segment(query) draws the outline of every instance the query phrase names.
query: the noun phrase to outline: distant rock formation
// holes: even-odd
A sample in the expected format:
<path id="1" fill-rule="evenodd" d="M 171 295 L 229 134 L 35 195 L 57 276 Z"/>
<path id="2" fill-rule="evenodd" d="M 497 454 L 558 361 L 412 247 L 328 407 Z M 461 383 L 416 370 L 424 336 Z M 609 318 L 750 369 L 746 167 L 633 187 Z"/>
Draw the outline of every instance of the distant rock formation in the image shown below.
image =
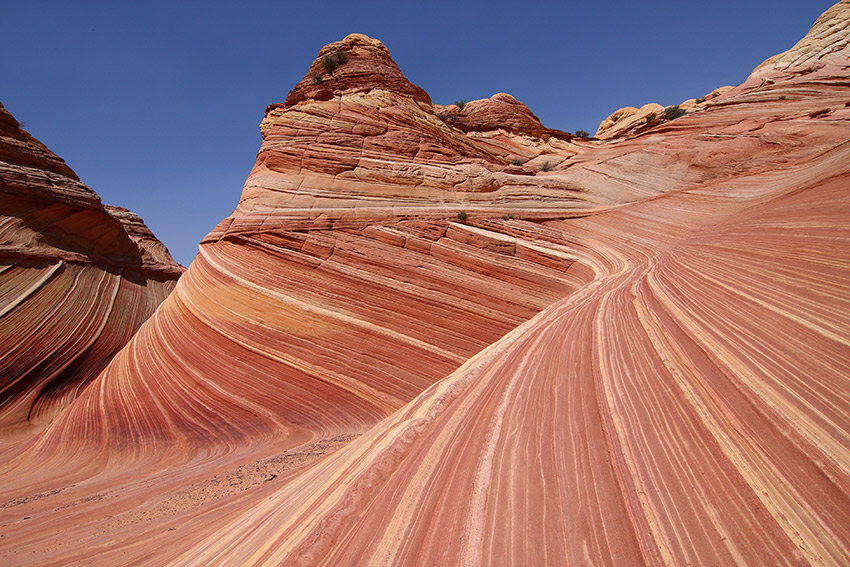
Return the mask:
<path id="1" fill-rule="evenodd" d="M 64 162 L 22 128 L 0 103 L 0 352 L 0 441 L 39 429 L 84 388 L 106 365 L 170 291 L 182 271 L 137 215 L 118 207 L 103 206 L 97 194 L 81 182 Z"/>
<path id="2" fill-rule="evenodd" d="M 769 58 L 757 67 L 751 75 L 749 82 L 779 72 L 787 71 L 797 73 L 810 72 L 831 64 L 841 66 L 845 64 L 847 51 L 850 44 L 850 23 L 846 17 L 847 4 L 850 0 L 842 0 L 821 15 L 804 38 L 787 51 Z M 601 122 L 595 135 L 596 138 L 607 139 L 639 134 L 665 121 L 665 107 L 655 103 L 648 103 L 639 109 L 632 107 L 625 107 L 618 110 Z M 676 106 L 687 112 L 699 111 L 710 105 L 712 100 L 734 88 L 730 86 L 723 86 L 697 99 L 689 99 Z"/>
<path id="3" fill-rule="evenodd" d="M 831 52 L 827 65 L 762 70 L 687 115 L 606 140 L 587 140 L 545 129 L 528 109 L 507 94 L 461 105 L 435 106 L 423 91 L 406 80 L 379 41 L 356 34 L 325 47 L 284 103 L 270 105 L 261 124 L 262 144 L 237 209 L 203 240 L 198 256 L 177 287 L 98 379 L 36 438 L 0 451 L 1 559 L 21 564 L 136 563 L 179 565 L 846 565 L 850 560 L 850 191 L 849 51 Z M 848 22 L 850 5 L 842 1 L 829 21 Z"/>
<path id="4" fill-rule="evenodd" d="M 594 137 L 601 139 L 607 139 L 639 134 L 674 117 L 666 116 L 668 108 L 656 103 L 647 103 L 640 108 L 630 107 L 625 107 L 617 110 L 601 122 Z M 733 88 L 728 86 L 718 88 L 698 99 L 689 99 L 672 108 L 677 108 L 687 113 L 703 109 L 714 99 Z"/>

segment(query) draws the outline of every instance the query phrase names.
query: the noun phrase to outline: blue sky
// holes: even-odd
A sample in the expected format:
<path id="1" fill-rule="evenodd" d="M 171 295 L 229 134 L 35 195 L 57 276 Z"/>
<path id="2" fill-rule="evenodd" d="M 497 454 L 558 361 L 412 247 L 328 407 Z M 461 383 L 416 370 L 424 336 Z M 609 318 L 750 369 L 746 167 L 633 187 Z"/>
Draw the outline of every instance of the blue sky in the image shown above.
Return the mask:
<path id="1" fill-rule="evenodd" d="M 762 60 L 792 46 L 834 1 L 808 0 L 623 1 L 429 2 L 221 2 L 109 2 L 20 0 L 3 6 L 4 29 L 0 37 L 0 101 L 33 134 L 67 162 L 107 203 L 126 207 L 139 214 L 180 263 L 188 265 L 196 253 L 199 240 L 234 209 L 261 142 L 258 127 L 266 104 L 282 101 L 324 45 L 357 31 L 382 40 L 406 76 L 442 104 L 507 92 L 526 103 L 548 128 L 595 131 L 600 121 L 617 108 L 655 102 L 666 105 L 702 95 L 721 85 L 741 83 Z"/>

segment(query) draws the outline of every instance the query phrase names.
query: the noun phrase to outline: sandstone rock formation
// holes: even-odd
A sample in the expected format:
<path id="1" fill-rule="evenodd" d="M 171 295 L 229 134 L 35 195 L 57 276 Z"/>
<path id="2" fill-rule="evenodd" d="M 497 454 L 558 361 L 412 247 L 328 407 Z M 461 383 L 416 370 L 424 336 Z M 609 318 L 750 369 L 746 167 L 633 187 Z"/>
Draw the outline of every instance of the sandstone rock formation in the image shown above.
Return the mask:
<path id="1" fill-rule="evenodd" d="M 40 428 L 94 379 L 174 286 L 182 270 L 139 218 L 125 209 L 101 205 L 99 197 L 79 179 L 63 161 L 25 131 L 0 104 L 0 346 L 0 442 Z"/>
<path id="2" fill-rule="evenodd" d="M 846 16 L 848 0 L 842 0 L 823 13 L 814 24 L 808 34 L 789 50 L 768 59 L 754 70 L 753 76 L 767 76 L 779 72 L 793 71 L 799 73 L 817 69 L 829 64 L 843 66 L 846 62 L 846 54 L 850 44 L 850 24 Z"/>
<path id="3" fill-rule="evenodd" d="M 459 107 L 433 105 L 424 92 L 407 81 L 378 41 L 356 34 L 325 48 L 284 103 L 269 106 L 261 126 L 263 143 L 236 210 L 207 236 L 186 276 L 104 373 L 35 440 L 8 447 L 0 459 L 0 557 L 13 564 L 134 563 L 181 565 L 843 565 L 850 561 L 850 236 L 850 149 L 847 144 L 849 52 L 832 53 L 826 65 L 763 71 L 688 115 L 621 138 L 591 142 L 546 129 L 516 100 L 503 94 Z M 850 20 L 850 5 L 842 1 L 831 18 Z M 833 42 L 816 24 L 812 44 Z"/>
<path id="4" fill-rule="evenodd" d="M 641 133 L 671 118 L 664 116 L 667 108 L 657 103 L 647 103 L 640 108 L 630 107 L 625 107 L 617 110 L 601 122 L 594 137 L 601 139 L 613 139 Z M 698 99 L 689 99 L 675 106 L 686 112 L 692 112 L 703 109 L 713 100 L 734 87 L 728 86 L 718 88 Z"/>
<path id="5" fill-rule="evenodd" d="M 812 27 L 808 34 L 789 50 L 768 59 L 758 66 L 751 75 L 750 81 L 763 77 L 768 81 L 775 80 L 768 77 L 784 71 L 799 73 L 810 72 L 829 64 L 843 65 L 850 42 L 850 25 L 845 16 L 847 2 L 843 0 L 823 13 Z M 648 103 L 640 108 L 626 107 L 617 110 L 601 122 L 595 135 L 596 138 L 609 139 L 640 133 L 662 122 L 665 107 L 655 103 Z M 688 112 L 700 111 L 710 105 L 713 99 L 733 88 L 725 85 L 697 99 L 689 99 L 679 104 L 679 107 Z"/>

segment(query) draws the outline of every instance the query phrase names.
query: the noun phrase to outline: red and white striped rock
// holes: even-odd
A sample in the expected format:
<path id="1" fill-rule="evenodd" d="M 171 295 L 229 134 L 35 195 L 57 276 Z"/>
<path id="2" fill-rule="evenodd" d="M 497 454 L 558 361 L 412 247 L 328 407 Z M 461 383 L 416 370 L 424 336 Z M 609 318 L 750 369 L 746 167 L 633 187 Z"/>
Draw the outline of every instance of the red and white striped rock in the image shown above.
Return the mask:
<path id="1" fill-rule="evenodd" d="M 64 161 L 27 133 L 0 104 L 0 353 L 0 444 L 40 429 L 94 379 L 168 294 L 182 270 L 137 216 L 123 208 L 103 206 L 95 192 L 81 182 Z"/>
<path id="2" fill-rule="evenodd" d="M 237 210 L 206 237 L 197 259 L 175 290 L 100 378 L 34 441 L 8 448 L 0 461 L 1 558 L 13 564 L 324 565 L 845 565 L 850 559 L 850 219 L 847 68 L 836 59 L 812 72 L 759 75 L 690 114 L 621 140 L 592 141 L 455 127 L 385 63 L 388 88 L 366 82 L 355 70 L 380 67 L 384 52 L 371 39 L 344 39 L 355 53 L 333 73 L 352 82 L 295 92 L 288 104 L 271 107 L 263 124 L 264 141 Z M 488 180 L 486 193 L 452 179 Z M 342 71 L 369 51 L 379 59 Z M 552 159 L 548 172 L 533 166 Z"/>

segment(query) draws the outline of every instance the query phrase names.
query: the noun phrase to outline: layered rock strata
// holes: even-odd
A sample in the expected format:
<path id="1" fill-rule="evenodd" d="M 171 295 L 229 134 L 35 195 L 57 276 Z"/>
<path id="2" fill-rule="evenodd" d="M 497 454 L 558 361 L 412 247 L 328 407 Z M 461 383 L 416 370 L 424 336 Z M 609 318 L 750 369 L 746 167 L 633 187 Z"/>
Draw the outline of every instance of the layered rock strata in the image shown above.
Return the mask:
<path id="1" fill-rule="evenodd" d="M 432 105 L 422 90 L 407 83 L 380 43 L 358 34 L 326 47 L 285 102 L 268 108 L 261 127 L 264 141 L 235 213 L 212 231 L 175 291 L 102 375 L 35 441 L 4 453 L 0 558 L 21 563 L 128 562 L 180 565 L 585 565 L 845 565 L 850 559 L 850 323 L 850 241 L 848 53 L 833 53 L 828 64 L 759 72 L 699 110 L 628 137 L 592 142 L 537 128 L 532 114 L 517 107 L 517 123 L 489 130 L 512 100 L 501 95 L 459 107 Z M 832 9 L 847 22 L 850 3 Z"/>
<path id="2" fill-rule="evenodd" d="M 0 441 L 41 428 L 97 375 L 170 292 L 182 271 L 137 215 L 122 208 L 103 206 L 95 192 L 83 184 L 63 161 L 25 131 L 0 104 L 0 346 Z"/>

